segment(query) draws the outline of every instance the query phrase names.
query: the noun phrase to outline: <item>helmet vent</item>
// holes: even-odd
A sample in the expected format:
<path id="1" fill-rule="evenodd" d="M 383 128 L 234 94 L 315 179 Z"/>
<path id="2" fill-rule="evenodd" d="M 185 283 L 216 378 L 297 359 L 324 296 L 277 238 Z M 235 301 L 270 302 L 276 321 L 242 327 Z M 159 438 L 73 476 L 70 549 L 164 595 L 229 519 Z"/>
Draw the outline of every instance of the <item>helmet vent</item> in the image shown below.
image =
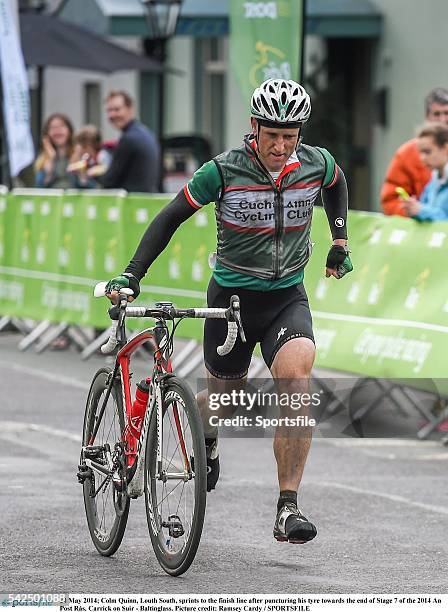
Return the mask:
<path id="1" fill-rule="evenodd" d="M 262 96 L 261 99 L 262 104 L 268 114 L 271 114 L 271 110 L 264 96 Z"/>
<path id="2" fill-rule="evenodd" d="M 306 101 L 304 98 L 300 103 L 298 107 L 297 108 L 298 112 L 301 112 L 303 109 Z"/>
<path id="3" fill-rule="evenodd" d="M 288 116 L 293 109 L 294 108 L 295 102 L 294 101 L 290 101 L 286 110 L 285 116 Z"/>

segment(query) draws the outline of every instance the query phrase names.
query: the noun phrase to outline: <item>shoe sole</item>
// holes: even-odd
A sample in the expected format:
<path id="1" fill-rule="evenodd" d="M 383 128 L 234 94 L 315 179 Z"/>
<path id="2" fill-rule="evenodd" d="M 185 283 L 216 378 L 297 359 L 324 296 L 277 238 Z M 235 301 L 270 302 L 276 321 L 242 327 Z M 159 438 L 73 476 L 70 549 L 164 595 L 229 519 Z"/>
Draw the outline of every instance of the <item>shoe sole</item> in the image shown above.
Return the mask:
<path id="1" fill-rule="evenodd" d="M 288 539 L 288 537 L 281 535 L 276 535 L 274 531 L 274 537 L 277 541 L 282 542 L 287 542 L 293 544 L 303 544 L 308 542 L 315 538 L 317 534 L 317 530 L 312 536 L 306 539 L 298 539 L 292 538 Z"/>

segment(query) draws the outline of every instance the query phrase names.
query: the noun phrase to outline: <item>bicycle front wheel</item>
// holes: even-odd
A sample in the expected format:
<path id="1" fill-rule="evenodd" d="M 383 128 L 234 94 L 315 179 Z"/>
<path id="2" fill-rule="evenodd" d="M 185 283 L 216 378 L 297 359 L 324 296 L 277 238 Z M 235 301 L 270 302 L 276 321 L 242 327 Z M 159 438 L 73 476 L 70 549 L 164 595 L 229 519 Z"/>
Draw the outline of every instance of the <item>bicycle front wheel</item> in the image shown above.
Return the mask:
<path id="1" fill-rule="evenodd" d="M 83 494 L 87 520 L 90 533 L 94 545 L 102 555 L 109 556 L 115 553 L 121 543 L 127 522 L 130 501 L 128 496 L 122 492 L 125 475 L 125 459 L 123 451 L 122 439 L 124 428 L 124 416 L 120 381 L 115 379 L 102 416 L 101 411 L 106 396 L 109 378 L 112 374 L 111 368 L 101 368 L 95 375 L 90 388 L 86 408 L 83 433 L 84 461 L 93 467 L 84 466 L 86 475 L 83 485 Z M 105 473 L 110 465 L 110 459 L 116 467 L 113 477 Z M 92 436 L 95 427 L 100 420 L 95 440 Z"/>
<path id="2" fill-rule="evenodd" d="M 166 381 L 162 393 L 162 427 L 158 427 L 156 410 L 152 415 L 147 440 L 145 456 L 145 498 L 148 527 L 154 551 L 161 566 L 168 574 L 176 576 L 185 572 L 192 563 L 200 541 L 205 513 L 206 501 L 206 455 L 203 428 L 197 404 L 192 392 L 186 383 L 173 376 Z M 158 447 L 160 443 L 160 460 L 158 461 Z"/>

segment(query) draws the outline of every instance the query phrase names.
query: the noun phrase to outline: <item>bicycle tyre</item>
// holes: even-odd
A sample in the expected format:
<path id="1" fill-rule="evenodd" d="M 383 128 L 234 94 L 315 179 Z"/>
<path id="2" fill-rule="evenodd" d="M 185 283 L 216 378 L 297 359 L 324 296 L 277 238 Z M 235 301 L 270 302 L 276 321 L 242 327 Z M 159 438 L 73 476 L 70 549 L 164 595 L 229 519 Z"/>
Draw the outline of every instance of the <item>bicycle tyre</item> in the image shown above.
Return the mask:
<path id="1" fill-rule="evenodd" d="M 192 479 L 194 490 L 194 509 L 191 519 L 190 530 L 180 550 L 173 552 L 167 548 L 167 534 L 162 530 L 167 528 L 162 525 L 163 519 L 158 510 L 159 506 L 170 496 L 170 492 L 164 497 L 160 491 L 166 483 L 162 484 L 155 477 L 157 470 L 157 420 L 156 409 L 152 414 L 147 438 L 145 454 L 145 502 L 148 527 L 153 548 L 159 564 L 170 575 L 179 576 L 189 568 L 195 557 L 201 537 L 206 507 L 206 453 L 202 422 L 196 400 L 189 386 L 182 380 L 174 376 L 166 381 L 163 391 L 162 404 L 163 423 L 162 434 L 162 449 L 169 435 L 165 422 L 171 417 L 172 406 L 176 404 L 178 411 L 183 413 L 184 438 L 188 456 L 194 455 L 194 475 Z M 166 465 L 174 465 L 172 456 Z M 188 497 L 184 481 L 185 499 Z M 184 524 L 189 522 L 184 515 Z M 165 463 L 166 457 L 161 460 Z"/>
<path id="2" fill-rule="evenodd" d="M 112 556 L 120 546 L 126 526 L 129 512 L 130 499 L 125 494 L 115 491 L 112 481 L 105 487 L 103 493 L 107 493 L 112 499 L 115 515 L 110 530 L 106 534 L 101 529 L 101 521 L 98 525 L 98 494 L 95 499 L 91 497 L 92 487 L 97 488 L 100 483 L 93 469 L 90 477 L 83 482 L 83 493 L 87 522 L 92 540 L 99 553 L 104 556 Z M 107 440 L 101 426 L 98 430 L 95 445 L 109 443 L 112 449 L 115 443 L 121 441 L 125 425 L 121 387 L 120 380 L 115 380 L 101 422 L 106 424 L 108 419 L 112 422 L 107 432 Z M 83 446 L 86 446 L 94 427 L 97 414 L 101 408 L 103 395 L 107 388 L 107 380 L 112 372 L 111 368 L 103 367 L 96 372 L 90 388 L 86 405 L 83 430 Z"/>

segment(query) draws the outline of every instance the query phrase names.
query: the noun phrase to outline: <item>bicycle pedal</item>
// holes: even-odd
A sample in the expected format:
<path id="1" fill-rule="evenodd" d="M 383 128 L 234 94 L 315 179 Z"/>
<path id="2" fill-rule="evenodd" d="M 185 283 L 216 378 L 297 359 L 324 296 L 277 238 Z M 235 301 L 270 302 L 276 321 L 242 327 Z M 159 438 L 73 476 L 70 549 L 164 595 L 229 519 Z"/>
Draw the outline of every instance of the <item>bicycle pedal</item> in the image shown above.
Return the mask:
<path id="1" fill-rule="evenodd" d="M 91 468 L 86 465 L 79 465 L 77 475 L 78 481 L 81 485 L 82 484 L 88 479 L 91 477 L 92 472 Z"/>
<path id="2" fill-rule="evenodd" d="M 168 517 L 168 522 L 162 522 L 162 527 L 168 528 L 170 536 L 174 538 L 181 537 L 184 533 L 184 529 L 180 519 L 177 515 L 172 515 Z"/>

